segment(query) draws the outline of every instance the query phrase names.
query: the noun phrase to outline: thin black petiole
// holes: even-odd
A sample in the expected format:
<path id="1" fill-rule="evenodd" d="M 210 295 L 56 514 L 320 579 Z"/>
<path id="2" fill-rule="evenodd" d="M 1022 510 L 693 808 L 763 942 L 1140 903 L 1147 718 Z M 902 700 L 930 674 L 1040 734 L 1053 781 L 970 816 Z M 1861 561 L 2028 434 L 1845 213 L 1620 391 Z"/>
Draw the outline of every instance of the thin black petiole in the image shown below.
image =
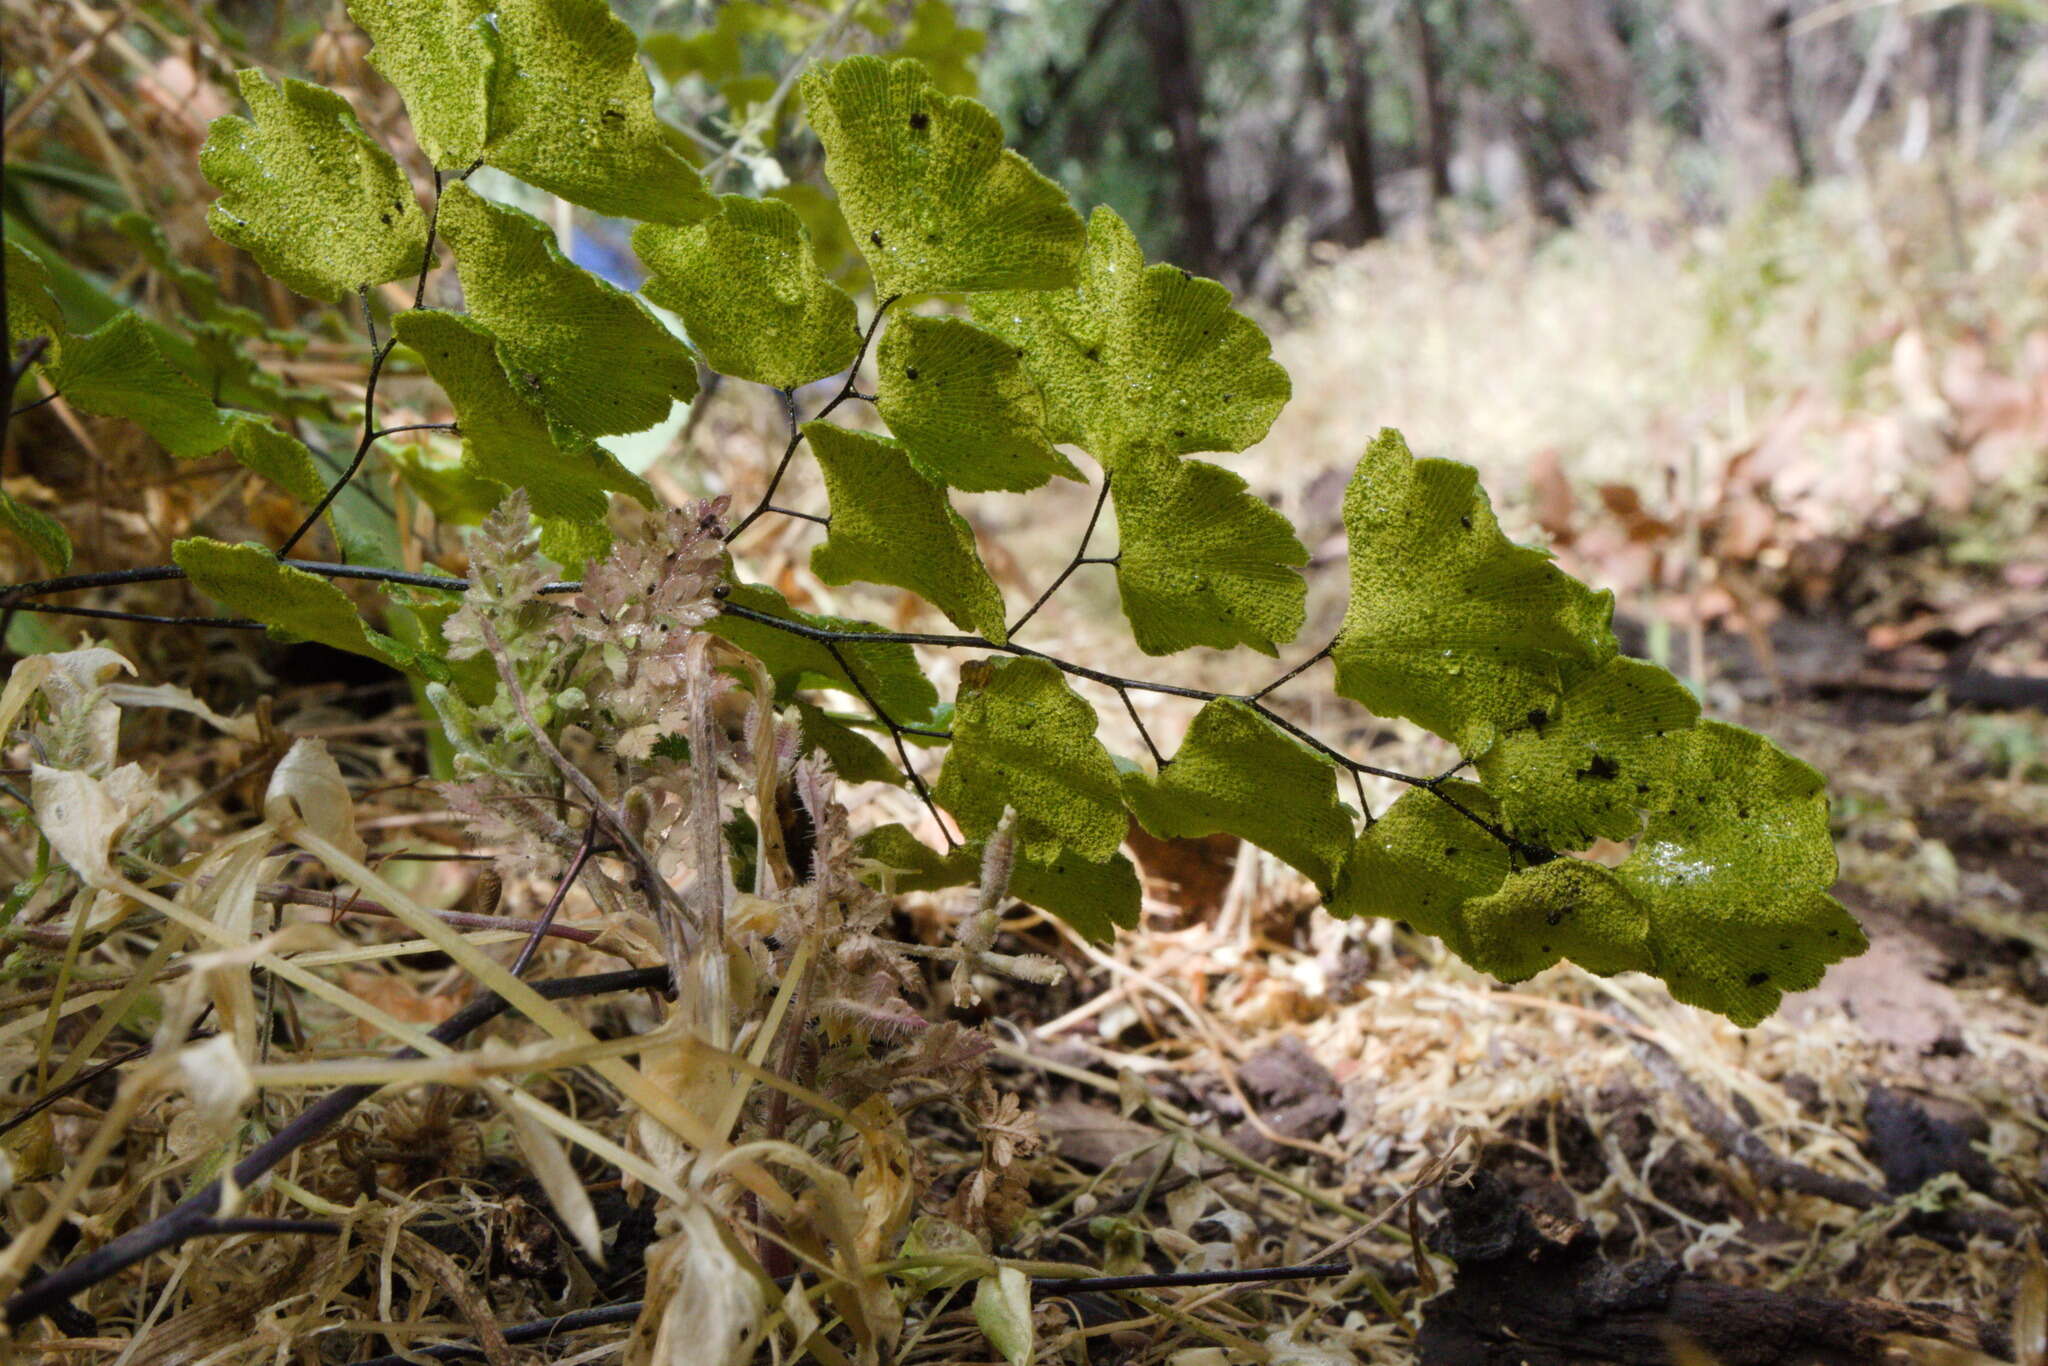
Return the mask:
<path id="1" fill-rule="evenodd" d="M 758 519 L 774 508 L 774 498 L 803 440 L 794 391 L 777 390 L 782 397 L 789 429 L 788 441 L 760 501 L 726 533 L 725 540 L 729 545 Z M 814 416 L 813 420 L 823 420 L 849 399 L 866 397 L 856 389 L 860 369 L 888 310 L 901 296 L 893 295 L 880 302 L 864 333 L 843 385 Z"/>
<path id="2" fill-rule="evenodd" d="M 1008 638 L 1014 638 L 1021 630 L 1045 605 L 1074 572 L 1084 564 L 1095 563 L 1116 563 L 1116 557 L 1101 559 L 1087 559 L 1087 550 L 1111 491 L 1111 479 L 1105 471 L 1103 482 L 1075 555 L 1066 566 L 1038 598 L 1006 632 Z"/>
<path id="3" fill-rule="evenodd" d="M 927 785 L 914 766 L 903 737 L 910 729 L 898 724 L 880 704 L 845 658 L 835 642 L 828 640 L 821 642 L 867 706 L 888 731 L 898 755 L 901 767 L 934 820 L 947 844 L 949 851 L 958 845 L 934 801 Z"/>
<path id="4" fill-rule="evenodd" d="M 1251 694 L 1247 700 L 1257 703 L 1282 686 L 1332 654 L 1335 643 L 1335 639 L 1310 656 L 1255 693 Z"/>
<path id="5" fill-rule="evenodd" d="M 1163 771 L 1172 762 L 1163 755 L 1154 742 L 1135 707 L 1127 688 L 1118 687 L 1115 690 L 1143 741 L 1159 769 Z"/>
<path id="6" fill-rule="evenodd" d="M 779 506 L 768 506 L 765 511 L 829 527 L 831 518 L 827 516 L 813 514 Z"/>

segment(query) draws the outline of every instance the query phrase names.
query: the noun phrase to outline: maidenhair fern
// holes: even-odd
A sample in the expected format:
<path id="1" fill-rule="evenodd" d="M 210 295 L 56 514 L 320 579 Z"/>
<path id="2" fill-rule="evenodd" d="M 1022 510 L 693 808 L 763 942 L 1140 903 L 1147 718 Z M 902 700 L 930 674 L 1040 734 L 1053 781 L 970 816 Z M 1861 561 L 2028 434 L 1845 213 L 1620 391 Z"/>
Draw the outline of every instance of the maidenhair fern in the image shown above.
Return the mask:
<path id="1" fill-rule="evenodd" d="M 631 34 L 601 0 L 351 0 L 437 174 L 438 202 L 420 204 L 395 161 L 332 91 L 243 73 L 251 117 L 219 120 L 201 162 L 221 193 L 209 222 L 285 286 L 324 302 L 429 271 L 450 251 L 465 310 L 406 309 L 393 337 L 443 389 L 458 421 L 462 461 L 429 496 L 499 501 L 539 524 L 539 550 L 563 567 L 591 564 L 590 610 L 617 631 L 644 547 L 607 562 L 613 494 L 653 507 L 655 494 L 601 443 L 652 427 L 698 393 L 698 367 L 783 392 L 790 442 L 760 505 L 731 525 L 713 634 L 739 687 L 770 688 L 805 746 L 850 779 L 906 782 L 965 842 L 933 850 L 897 824 L 869 832 L 858 849 L 876 884 L 911 890 L 976 882 L 987 840 L 1010 862 L 1008 890 L 1099 939 L 1137 921 L 1140 883 L 1121 849 L 1132 819 L 1159 837 L 1237 835 L 1300 870 L 1336 914 L 1399 917 L 1508 981 L 1568 958 L 1595 972 L 1652 971 L 1681 999 L 1753 1024 L 1864 941 L 1829 889 L 1836 871 L 1821 777 L 1756 734 L 1711 720 L 1669 672 L 1619 653 L 1611 600 L 1504 535 L 1471 468 L 1413 456 L 1399 434 L 1382 432 L 1359 462 L 1344 501 L 1352 600 L 1327 654 L 1339 695 L 1449 740 L 1470 777 L 1386 774 L 1303 732 L 1260 700 L 1177 689 L 1042 653 L 1013 639 L 1037 609 L 1006 602 L 953 495 L 1101 481 L 1071 566 L 1112 567 L 1135 651 L 1155 657 L 1198 647 L 1276 655 L 1304 629 L 1306 551 L 1288 523 L 1211 454 L 1240 452 L 1263 438 L 1291 391 L 1264 335 L 1219 284 L 1145 259 L 1130 229 L 1105 207 L 1084 222 L 1060 189 L 1005 146 L 996 117 L 913 61 L 858 57 L 814 66 L 800 85 L 809 125 L 876 293 L 866 312 L 819 267 L 802 215 L 782 200 L 712 195 L 655 112 Z M 493 704 L 478 645 L 441 638 L 457 584 L 408 575 L 387 634 L 324 577 L 261 548 L 190 538 L 175 561 L 205 595 L 282 633 L 371 656 L 428 680 L 467 763 L 496 763 L 476 734 L 609 705 L 580 686 L 529 718 Z M 10 246 L 7 277 L 14 341 L 41 338 L 43 373 L 84 411 L 131 417 L 181 457 L 223 450 L 309 504 L 328 501 L 306 448 L 261 417 L 219 408 L 164 361 L 137 314 L 72 335 L 35 259 Z M 807 450 L 831 505 L 810 565 L 823 582 L 889 585 L 922 597 L 958 634 L 914 636 L 795 609 L 772 587 L 747 582 L 743 534 Z M 566 259 L 547 226 L 463 183 L 482 164 L 595 211 L 634 219 L 647 299 L 681 317 L 687 347 L 644 303 Z M 1204 700 L 1177 754 L 1112 755 L 1074 678 Z M 686 750 L 687 727 L 635 692 L 632 755 Z M 58 569 L 70 551 L 56 525 L 5 499 L 0 521 Z M 1409 790 L 1375 819 L 1344 801 L 1346 772 L 1398 778 Z M 915 646 L 966 651 L 956 697 L 942 703 Z M 843 387 L 815 419 L 801 423 L 793 390 L 835 376 Z M 889 435 L 828 420 L 854 401 L 871 401 Z M 1118 549 L 1089 554 L 1103 512 L 1113 512 Z M 1573 857 L 1600 841 L 1633 843 L 1619 861 Z M 852 377 L 871 361 L 877 392 L 859 394 Z M 944 748 L 931 782 L 914 757 Z M 370 413 L 359 459 L 383 436 Z M 564 632 L 559 649 L 608 648 Z"/>

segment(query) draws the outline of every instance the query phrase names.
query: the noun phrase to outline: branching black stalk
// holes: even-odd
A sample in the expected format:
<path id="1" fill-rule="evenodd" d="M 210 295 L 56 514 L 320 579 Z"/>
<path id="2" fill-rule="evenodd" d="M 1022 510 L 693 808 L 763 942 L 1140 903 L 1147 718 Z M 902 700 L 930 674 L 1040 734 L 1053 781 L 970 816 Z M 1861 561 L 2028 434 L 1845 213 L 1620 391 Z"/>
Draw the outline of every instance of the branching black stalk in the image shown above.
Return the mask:
<path id="1" fill-rule="evenodd" d="M 249 619 L 221 617 L 166 615 L 87 607 L 27 602 L 7 603 L 5 611 L 24 611 L 51 615 L 110 620 L 156 625 L 252 630 L 265 630 L 263 623 Z"/>
<path id="2" fill-rule="evenodd" d="M 1334 638 L 1330 643 L 1250 696 L 1251 701 L 1258 702 L 1333 653 L 1335 642 Z"/>
<path id="3" fill-rule="evenodd" d="M 873 695 L 833 641 L 826 640 L 821 642 L 874 715 L 889 732 L 903 771 L 934 820 L 950 851 L 958 844 L 934 802 L 927 785 L 915 768 L 903 737 L 908 729 L 896 722 Z M 931 734 L 927 730 L 919 734 Z"/>
<path id="4" fill-rule="evenodd" d="M 383 366 L 397 343 L 395 336 L 379 345 L 367 286 L 360 293 L 372 353 L 363 402 L 363 433 L 351 461 L 303 521 L 275 554 L 282 561 L 318 521 L 359 470 L 373 444 L 389 432 L 376 428 L 376 393 Z M 427 280 L 434 266 L 442 185 L 441 171 L 434 171 L 436 194 L 416 285 L 413 308 L 423 307 Z M 456 178 L 464 181 L 483 164 L 480 158 Z"/>
<path id="5" fill-rule="evenodd" d="M 1459 769 L 1426 778 L 1352 759 L 1260 701 L 1270 687 L 1256 694 L 1231 694 L 1108 673 L 1011 642 L 1000 645 L 980 635 L 875 631 L 849 631 L 814 626 L 760 612 L 729 602 L 722 603 L 722 613 L 824 644 L 844 668 L 855 689 L 889 731 L 914 785 L 930 806 L 922 780 L 910 768 L 903 735 L 926 735 L 947 739 L 944 733 L 900 725 L 880 708 L 836 646 L 860 644 L 897 644 L 990 651 L 1043 661 L 1072 676 L 1096 682 L 1119 692 L 1144 691 L 1205 702 L 1229 697 L 1243 702 L 1261 717 L 1356 777 L 1373 776 L 1426 790 L 1532 865 L 1555 858 L 1554 851 L 1516 838 L 1497 823 L 1478 814 L 1443 790 L 1444 781 Z M 74 576 L 0 587 L 0 609 L 23 604 L 20 599 L 45 593 L 185 578 L 184 571 L 172 565 Z M 458 592 L 467 591 L 469 581 L 446 576 L 322 562 L 286 560 L 288 566 L 328 577 L 349 578 Z M 556 581 L 541 586 L 541 594 L 580 592 L 580 581 Z"/>
<path id="6" fill-rule="evenodd" d="M 1038 598 L 1007 631 L 1008 638 L 1014 639 L 1023 626 L 1029 622 L 1078 568 L 1087 563 L 1115 563 L 1114 558 L 1089 560 L 1087 550 L 1109 496 L 1112 481 L 1106 470 L 1102 485 L 1080 542 L 1072 559 Z"/>
<path id="7" fill-rule="evenodd" d="M 725 540 L 729 544 L 759 518 L 770 511 L 784 511 L 773 505 L 774 497 L 803 440 L 794 393 L 781 390 L 789 429 L 788 441 L 760 501 L 726 533 Z M 864 333 L 858 350 L 841 388 L 814 416 L 813 420 L 823 420 L 849 399 L 866 398 L 857 389 L 858 376 L 866 355 L 887 311 L 902 296 L 894 295 L 880 302 Z"/>
<path id="8" fill-rule="evenodd" d="M 10 1327 L 20 1327 L 132 1265 L 210 1231 L 223 1196 L 223 1181 L 216 1180 L 160 1217 L 118 1237 L 20 1291 L 6 1301 L 0 1315 Z M 358 1105 L 382 1088 L 376 1083 L 339 1088 L 308 1107 L 234 1166 L 232 1178 L 238 1188 L 246 1189 L 297 1150 L 322 1136 Z M 551 1001 L 667 986 L 669 972 L 662 966 L 533 983 L 535 990 Z M 509 1009 L 508 1001 L 489 993 L 467 1005 L 428 1033 L 441 1044 L 452 1044 Z M 422 1055 L 406 1047 L 390 1055 L 393 1061 L 412 1060 Z"/>

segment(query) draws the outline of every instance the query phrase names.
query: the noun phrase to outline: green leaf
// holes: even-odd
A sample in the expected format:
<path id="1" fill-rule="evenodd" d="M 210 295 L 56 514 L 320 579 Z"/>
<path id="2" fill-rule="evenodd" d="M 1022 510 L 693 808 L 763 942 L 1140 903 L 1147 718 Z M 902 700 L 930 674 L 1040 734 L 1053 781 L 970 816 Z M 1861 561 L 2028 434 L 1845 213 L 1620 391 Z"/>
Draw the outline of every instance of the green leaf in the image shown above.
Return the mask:
<path id="1" fill-rule="evenodd" d="M 1299 570 L 1310 558 L 1285 517 L 1250 492 L 1241 476 L 1214 465 L 1159 452 L 1132 450 L 1110 475 L 1120 540 L 1116 571 L 1123 609 L 1142 652 L 1164 655 L 1198 645 L 1225 649 L 1245 644 L 1269 656 L 1298 633 L 1305 619 L 1306 585 Z"/>
<path id="2" fill-rule="evenodd" d="M 1128 828 L 1115 764 L 1095 736 L 1097 717 L 1093 708 L 1069 688 L 1059 670 L 1041 659 L 1011 659 L 963 663 L 952 725 L 954 738 L 932 796 L 955 815 L 968 838 L 983 841 L 993 832 L 1006 807 L 1016 808 L 1016 845 L 1026 856 L 1047 861 L 1066 849 L 1090 861 L 1108 860 L 1119 848 Z"/>
<path id="3" fill-rule="evenodd" d="M 487 328 L 469 317 L 436 310 L 413 310 L 394 318 L 395 336 L 418 353 L 453 405 L 463 438 L 463 467 L 472 477 L 526 490 L 542 523 L 582 523 L 587 533 L 580 544 L 588 554 L 602 554 L 610 540 L 605 522 L 611 491 L 626 493 L 650 508 L 657 498 L 644 480 L 624 468 L 611 454 L 588 439 L 553 431 L 539 407 L 516 388 L 498 363 L 502 348 Z M 570 562 L 549 550 L 558 563 Z"/>
<path id="4" fill-rule="evenodd" d="M 1076 442 L 1107 465 L 1115 465 L 1132 447 L 1162 447 L 1180 453 L 1242 450 L 1261 439 L 1292 393 L 1287 373 L 1270 357 L 1270 342 L 1256 324 L 1233 310 L 1227 288 L 1169 265 L 1146 266 L 1136 238 L 1114 211 L 1099 206 L 1089 219 L 1084 273 L 1074 289 L 997 294 L 970 300 L 975 320 L 1024 351 L 1024 364 L 1045 393 L 1053 440 Z"/>
<path id="5" fill-rule="evenodd" d="M 1868 943 L 1852 916 L 1828 893 L 1837 871 L 1822 775 L 1751 731 L 1709 720 L 1675 740 L 1669 805 L 1653 812 L 1632 854 L 1617 871 L 1619 879 L 1649 908 L 1649 945 L 1657 971 L 1679 1000 L 1724 1014 L 1740 1025 L 1751 1026 L 1775 1010 L 1783 993 L 1816 986 L 1827 964 L 1862 953 Z"/>
<path id="6" fill-rule="evenodd" d="M 1350 545 L 1351 601 L 1333 650 L 1339 692 L 1385 717 L 1405 717 L 1456 743 L 1468 756 L 1484 753 L 1503 732 L 1527 725 L 1532 712 L 1555 713 L 1563 691 L 1618 652 L 1610 627 L 1612 594 L 1592 591 L 1557 568 L 1546 554 L 1506 540 L 1471 467 L 1442 459 L 1415 460 L 1398 433 L 1388 429 L 1368 447 L 1347 490 L 1343 511 Z"/>
<path id="7" fill-rule="evenodd" d="M 357 24 L 374 39 L 367 61 L 402 95 L 417 141 L 436 167 L 450 171 L 464 170 L 483 156 L 492 132 L 492 92 L 501 62 L 500 42 L 490 0 L 349 0 L 349 12 Z"/>
<path id="8" fill-rule="evenodd" d="M 277 638 L 315 641 L 383 662 L 403 671 L 419 668 L 420 661 L 404 643 L 367 627 L 352 601 L 330 581 L 280 563 L 269 549 L 253 543 L 231 545 L 204 537 L 175 541 L 172 559 L 184 570 L 195 587 L 236 614 L 263 621 Z"/>
<path id="9" fill-rule="evenodd" d="M 1652 958 L 1647 945 L 1648 917 L 1645 907 L 1606 867 L 1581 859 L 1559 858 L 1508 876 L 1497 890 L 1469 901 L 1461 908 L 1465 947 L 1460 954 L 1476 967 L 1510 983 L 1523 980 L 1567 958 L 1588 971 L 1603 975 L 1651 968 Z"/>
<path id="10" fill-rule="evenodd" d="M 402 93 L 422 147 L 442 170 L 463 169 L 480 159 L 529 183 L 601 213 L 668 224 L 691 221 L 712 211 L 715 204 L 694 169 L 669 144 L 667 132 L 652 110 L 652 89 L 639 61 L 635 36 L 602 0 L 351 0 L 350 12 L 375 41 L 369 60 Z"/>
<path id="11" fill-rule="evenodd" d="M 921 292 L 1059 288 L 1073 283 L 1083 247 L 1082 226 L 1062 190 L 1006 147 L 1000 122 L 975 101 L 939 93 L 927 68 L 915 61 L 858 56 L 813 67 L 802 80 L 809 118 L 825 149 L 825 170 L 884 297 Z"/>
<path id="12" fill-rule="evenodd" d="M 50 288 L 49 273 L 40 259 L 14 241 L 4 243 L 5 263 L 5 299 L 8 321 L 10 357 L 17 355 L 23 342 L 38 336 L 48 339 L 49 345 L 42 355 L 45 365 L 55 362 L 68 330 L 62 310 Z"/>
<path id="13" fill-rule="evenodd" d="M 1585 848 L 1597 837 L 1626 841 L 1640 833 L 1644 809 L 1670 804 L 1673 743 L 1699 721 L 1699 702 L 1669 671 L 1642 661 L 1616 656 L 1570 685 L 1552 709 L 1533 710 L 1522 727 L 1508 731 L 1476 762 L 1476 770 L 1499 803 L 1505 820 L 1519 837 L 1556 849 Z"/>
<path id="14" fill-rule="evenodd" d="M 921 671 L 911 646 L 896 642 L 838 643 L 836 656 L 824 643 L 726 613 L 714 618 L 705 629 L 761 660 L 780 687 L 827 687 L 858 695 L 855 677 L 895 723 L 906 725 L 925 725 L 938 702 L 937 691 Z M 766 586 L 732 583 L 725 601 L 733 606 L 819 630 L 878 634 L 884 629 L 872 622 L 806 613 L 791 607 L 781 594 Z"/>
<path id="15" fill-rule="evenodd" d="M 591 437 L 644 430 L 667 417 L 673 402 L 693 400 L 697 392 L 695 362 L 688 349 L 635 299 L 567 260 L 556 248 L 552 231 L 528 214 L 492 203 L 460 183 L 447 189 L 440 206 L 439 226 L 454 252 L 467 310 L 496 337 L 503 368 L 537 400 L 555 426 Z"/>
<path id="16" fill-rule="evenodd" d="M 903 315 L 892 323 L 877 346 L 878 410 L 919 467 L 942 484 L 968 491 L 1024 491 L 1044 485 L 1053 475 L 1079 479 L 1079 471 L 1046 440 L 1043 401 L 1011 345 L 961 319 Z"/>
<path id="17" fill-rule="evenodd" d="M 782 201 L 721 197 L 718 213 L 688 226 L 642 224 L 632 232 L 633 248 L 652 273 L 643 290 L 649 300 L 680 315 L 707 365 L 719 373 L 788 390 L 843 370 L 854 362 L 861 343 L 854 300 L 824 277 L 812 253 L 809 236 L 795 210 Z"/>
<path id="18" fill-rule="evenodd" d="M 960 628 L 977 632 L 999 645 L 1006 640 L 1003 601 L 978 552 L 972 530 L 947 500 L 946 489 L 916 469 L 898 442 L 813 421 L 802 428 L 822 471 L 831 501 L 829 537 L 812 552 L 811 567 L 825 583 L 835 585 L 863 581 L 905 588 L 928 600 Z"/>
<path id="19" fill-rule="evenodd" d="M 1337 798 L 1337 767 L 1278 728 L 1238 698 L 1220 698 L 1206 704 L 1196 716 L 1174 758 L 1155 776 L 1133 771 L 1123 774 L 1122 791 L 1131 811 L 1148 832 L 1160 838 L 1196 838 L 1219 833 L 1235 835 L 1275 855 L 1311 879 L 1326 898 L 1331 895 L 1354 840 L 1353 815 Z"/>
<path id="20" fill-rule="evenodd" d="M 605 215 L 665 223 L 687 223 L 716 211 L 716 202 L 694 169 L 670 144 L 666 129 L 653 112 L 651 85 L 639 59 L 637 37 L 604 0 L 499 0 L 494 19 L 503 60 L 492 89 L 489 164 L 556 195 Z"/>
<path id="21" fill-rule="evenodd" d="M 1020 855 L 1013 864 L 1009 893 L 1017 899 L 1056 916 L 1094 943 L 1108 943 L 1118 927 L 1133 928 L 1139 923 L 1143 892 L 1135 866 L 1121 852 L 1102 862 L 1090 861 L 1066 850 L 1049 860 L 1039 861 Z M 971 843 L 944 856 L 926 846 L 900 824 L 878 826 L 858 840 L 860 855 L 895 871 L 889 883 L 899 892 L 928 891 L 975 884 L 979 880 L 983 846 Z"/>
<path id="22" fill-rule="evenodd" d="M 0 526 L 20 541 L 54 572 L 63 573 L 70 567 L 73 548 L 67 533 L 58 521 L 44 512 L 27 505 L 0 489 Z"/>
<path id="23" fill-rule="evenodd" d="M 1339 918 L 1367 915 L 1399 920 L 1442 940 L 1463 957 L 1471 952 L 1461 912 L 1466 902 L 1495 892 L 1513 869 L 1508 849 L 1448 802 L 1422 789 L 1405 792 L 1356 842 L 1328 910 Z M 1490 796 L 1476 784 L 1452 779 L 1442 784 L 1441 792 L 1466 810 L 1491 821 L 1499 814 Z"/>
<path id="24" fill-rule="evenodd" d="M 121 312 L 89 334 L 67 338 L 55 363 L 46 366 L 53 382 L 73 407 L 97 415 L 132 420 L 178 457 L 193 458 L 217 452 L 228 440 L 229 428 L 212 402 L 162 356 L 141 317 L 134 311 Z"/>
<path id="25" fill-rule="evenodd" d="M 804 750 L 824 753 L 838 779 L 846 783 L 881 782 L 903 787 L 908 783 L 904 773 L 873 741 L 812 703 L 800 699 L 795 703 L 799 717 L 800 737 Z"/>
<path id="26" fill-rule="evenodd" d="M 327 483 L 305 444 L 263 418 L 237 417 L 230 424 L 227 447 L 238 463 L 281 488 L 309 506 L 316 504 L 325 494 Z"/>
<path id="27" fill-rule="evenodd" d="M 358 289 L 420 272 L 424 264 L 428 224 L 408 181 L 390 154 L 366 135 L 345 99 L 322 87 L 288 78 L 280 89 L 252 69 L 236 76 L 255 121 L 229 116 L 215 120 L 198 160 L 203 174 L 223 192 L 208 209 L 208 226 L 223 240 L 250 252 L 266 273 L 302 295 L 333 303 Z"/>
<path id="28" fill-rule="evenodd" d="M 508 492 L 504 485 L 473 473 L 462 461 L 439 458 L 438 453 L 420 444 L 395 448 L 390 457 L 408 487 L 433 511 L 437 521 L 447 526 L 476 526 Z"/>

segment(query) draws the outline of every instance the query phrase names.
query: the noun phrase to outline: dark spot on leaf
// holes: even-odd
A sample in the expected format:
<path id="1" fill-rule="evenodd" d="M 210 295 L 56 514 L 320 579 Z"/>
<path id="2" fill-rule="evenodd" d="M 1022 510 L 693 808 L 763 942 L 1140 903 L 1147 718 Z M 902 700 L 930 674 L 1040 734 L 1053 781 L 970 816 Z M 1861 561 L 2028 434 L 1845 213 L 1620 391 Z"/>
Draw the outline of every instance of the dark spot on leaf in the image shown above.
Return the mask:
<path id="1" fill-rule="evenodd" d="M 907 367 L 905 371 L 907 379 L 915 382 L 919 377 L 919 371 L 914 367 Z"/>
<path id="2" fill-rule="evenodd" d="M 1636 786 L 1636 792 L 1640 795 L 1646 795 L 1650 789 L 1647 784 L 1639 783 Z"/>
<path id="3" fill-rule="evenodd" d="M 1186 431 L 1183 429 L 1174 429 L 1173 434 L 1176 438 L 1186 438 Z"/>
<path id="4" fill-rule="evenodd" d="M 1766 984 L 1770 978 L 1770 973 L 1763 971 L 1759 971 L 1751 974 L 1746 980 L 1746 986 L 1753 988 Z"/>
<path id="5" fill-rule="evenodd" d="M 1547 955 L 1553 952 L 1552 946 L 1548 944 L 1542 944 L 1539 948 L 1540 952 Z"/>
<path id="6" fill-rule="evenodd" d="M 1459 849 L 1455 846 L 1445 846 L 1443 855 L 1447 858 L 1457 856 Z"/>
<path id="7" fill-rule="evenodd" d="M 1787 952 L 1791 950 L 1792 946 L 1789 941 L 1781 941 L 1778 946 L 1779 950 Z"/>
<path id="8" fill-rule="evenodd" d="M 909 115 L 909 127 L 915 131 L 924 131 L 929 125 L 929 116 L 921 111 Z"/>
<path id="9" fill-rule="evenodd" d="M 1462 528 L 1468 530 L 1472 529 L 1473 524 L 1470 515 L 1461 515 L 1460 522 Z"/>
<path id="10" fill-rule="evenodd" d="M 1182 268 L 1179 273 L 1184 281 L 1192 280 L 1193 277 L 1190 271 Z"/>
<path id="11" fill-rule="evenodd" d="M 1548 723 L 1550 718 L 1545 710 L 1539 708 L 1530 710 L 1527 714 L 1527 724 L 1540 735 Z"/>
<path id="12" fill-rule="evenodd" d="M 1092 347 L 1083 354 L 1085 359 L 1092 362 L 1098 362 L 1100 358 L 1099 348 Z"/>
<path id="13" fill-rule="evenodd" d="M 1578 771 L 1576 776 L 1580 779 L 1590 779 L 1603 781 L 1610 780 L 1618 776 L 1619 768 L 1616 762 L 1604 755 L 1595 754 L 1586 767 Z"/>
<path id="14" fill-rule="evenodd" d="M 870 241 L 872 245 L 878 248 L 882 247 L 883 243 L 883 238 L 878 230 L 871 230 L 870 235 Z"/>

